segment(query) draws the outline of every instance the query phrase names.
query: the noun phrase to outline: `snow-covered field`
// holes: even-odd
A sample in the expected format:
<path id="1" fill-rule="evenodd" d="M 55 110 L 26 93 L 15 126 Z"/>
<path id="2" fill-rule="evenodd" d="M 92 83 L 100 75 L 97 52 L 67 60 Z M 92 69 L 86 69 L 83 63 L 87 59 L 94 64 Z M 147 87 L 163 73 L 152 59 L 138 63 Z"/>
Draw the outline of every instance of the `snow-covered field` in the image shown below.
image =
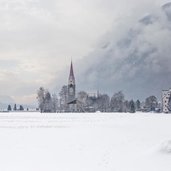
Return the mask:
<path id="1" fill-rule="evenodd" d="M 51 114 L 29 113 L 0 113 L 0 171 L 171 171 L 171 115 L 165 114 L 144 114 L 140 113 L 136 114 L 108 114 L 104 113 L 84 114 L 79 113 L 73 114 Z"/>

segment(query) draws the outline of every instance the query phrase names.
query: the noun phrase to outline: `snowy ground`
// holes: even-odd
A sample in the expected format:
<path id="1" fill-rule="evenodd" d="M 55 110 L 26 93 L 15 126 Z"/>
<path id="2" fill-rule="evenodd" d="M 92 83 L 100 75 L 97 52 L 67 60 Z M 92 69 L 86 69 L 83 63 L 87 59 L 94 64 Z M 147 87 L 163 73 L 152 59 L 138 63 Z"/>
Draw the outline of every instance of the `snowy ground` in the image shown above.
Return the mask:
<path id="1" fill-rule="evenodd" d="M 0 113 L 0 171 L 171 171 L 171 115 L 165 114 L 110 114 L 94 113 L 96 114 L 50 114 L 28 113 Z"/>

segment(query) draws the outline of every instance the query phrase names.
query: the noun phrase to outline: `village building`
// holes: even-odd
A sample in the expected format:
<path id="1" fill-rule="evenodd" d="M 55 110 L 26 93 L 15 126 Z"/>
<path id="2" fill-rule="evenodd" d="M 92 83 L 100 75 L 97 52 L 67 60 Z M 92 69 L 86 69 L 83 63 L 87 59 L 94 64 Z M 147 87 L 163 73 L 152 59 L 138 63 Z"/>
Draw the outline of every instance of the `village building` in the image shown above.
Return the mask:
<path id="1" fill-rule="evenodd" d="M 171 88 L 168 90 L 163 90 L 162 93 L 162 109 L 164 113 L 169 113 L 171 110 Z"/>

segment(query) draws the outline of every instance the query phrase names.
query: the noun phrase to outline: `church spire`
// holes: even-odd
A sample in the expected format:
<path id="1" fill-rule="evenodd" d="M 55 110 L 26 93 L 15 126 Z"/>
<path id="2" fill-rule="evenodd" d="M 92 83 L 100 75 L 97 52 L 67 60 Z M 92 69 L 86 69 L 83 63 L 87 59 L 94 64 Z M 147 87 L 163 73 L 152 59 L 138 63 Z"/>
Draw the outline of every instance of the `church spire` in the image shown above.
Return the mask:
<path id="1" fill-rule="evenodd" d="M 72 60 L 71 59 L 70 73 L 69 73 L 68 88 L 68 103 L 69 103 L 75 100 L 76 90 L 75 79 L 74 75 L 73 66 Z M 70 111 L 73 111 L 72 106 L 71 104 L 70 109 Z"/>
<path id="2" fill-rule="evenodd" d="M 71 59 L 70 73 L 69 76 L 69 84 L 75 84 L 75 78 L 73 68 L 73 64 Z"/>
<path id="3" fill-rule="evenodd" d="M 70 73 L 70 76 L 74 78 L 74 74 L 72 61 L 71 59 Z"/>

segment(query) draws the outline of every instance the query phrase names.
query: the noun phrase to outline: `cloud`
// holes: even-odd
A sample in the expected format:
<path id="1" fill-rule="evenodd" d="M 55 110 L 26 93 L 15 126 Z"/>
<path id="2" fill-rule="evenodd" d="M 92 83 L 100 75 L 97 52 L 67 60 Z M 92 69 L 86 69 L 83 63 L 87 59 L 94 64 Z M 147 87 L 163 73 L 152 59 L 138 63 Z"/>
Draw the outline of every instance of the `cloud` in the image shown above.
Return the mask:
<path id="1" fill-rule="evenodd" d="M 106 20 L 108 15 L 107 10 L 103 8 L 102 4 L 95 0 L 95 1 L 61 0 L 55 1 L 57 0 L 0 0 L 0 20 L 1 24 L 0 31 L 0 67 L 1 79 L 0 89 L 3 90 L 0 94 L 5 94 L 12 96 L 16 99 L 22 99 L 22 97 L 30 93 L 29 102 L 30 98 L 40 86 L 44 86 L 48 88 L 55 79 L 59 77 L 59 71 L 63 70 L 69 63 L 72 56 L 76 60 L 81 58 L 94 47 L 93 45 L 99 37 L 105 33 L 107 28 L 109 28 L 112 21 L 112 19 Z"/>
<path id="2" fill-rule="evenodd" d="M 82 61 L 76 63 L 77 67 L 75 68 L 80 71 L 77 76 L 79 86 L 83 89 L 87 89 L 87 91 L 97 90 L 98 89 L 103 92 L 107 92 L 111 94 L 119 90 L 123 90 L 127 96 L 127 97 L 137 99 L 135 98 L 143 99 L 152 94 L 156 95 L 160 98 L 162 89 L 166 89 L 170 88 L 171 82 L 170 76 L 171 74 L 171 57 L 170 59 L 171 50 L 170 46 L 171 42 L 171 19 L 170 21 L 171 6 L 169 2 L 163 6 L 153 11 L 139 17 L 139 19 L 130 21 L 126 20 L 126 24 L 121 22 L 114 26 L 108 34 L 104 36 L 97 48 Z M 125 29 L 119 29 L 123 27 Z"/>
<path id="3" fill-rule="evenodd" d="M 123 0 L 118 1 L 114 0 L 69 0 L 0 0 L 0 20 L 1 24 L 0 31 L 0 76 L 1 74 L 0 83 L 1 94 L 5 94 L 12 97 L 19 102 L 23 99 L 26 103 L 28 96 L 28 101 L 33 98 L 36 91 L 40 86 L 51 89 L 58 87 L 53 91 L 57 92 L 62 85 L 67 83 L 70 60 L 72 56 L 74 63 L 78 89 L 83 89 L 94 90 L 98 89 L 109 92 L 115 91 L 118 89 L 126 89 L 132 85 L 128 80 L 133 78 L 138 73 L 142 76 L 152 70 L 156 74 L 160 74 L 161 66 L 168 67 L 167 62 L 158 59 L 156 56 L 163 55 L 163 51 L 170 53 L 167 42 L 169 41 L 170 28 L 169 23 L 169 14 L 164 7 L 162 10 L 157 9 L 163 0 L 146 0 L 142 1 L 130 0 L 126 2 Z M 146 76 L 144 80 L 139 78 L 139 85 L 146 81 Z M 144 66 L 137 64 L 141 60 Z M 146 18 L 140 17 L 145 14 Z M 163 48 L 159 48 L 161 43 Z M 147 65 L 148 61 L 152 65 Z M 141 74 L 140 69 L 144 70 Z"/>

